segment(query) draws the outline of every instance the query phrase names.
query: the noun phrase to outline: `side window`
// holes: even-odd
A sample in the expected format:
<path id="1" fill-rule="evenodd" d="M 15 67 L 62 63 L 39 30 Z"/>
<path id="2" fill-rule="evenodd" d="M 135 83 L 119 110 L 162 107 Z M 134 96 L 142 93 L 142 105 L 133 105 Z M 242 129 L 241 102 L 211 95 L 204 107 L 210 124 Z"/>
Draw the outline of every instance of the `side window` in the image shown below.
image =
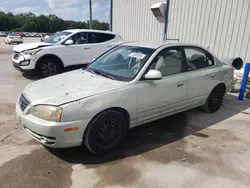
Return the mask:
<path id="1" fill-rule="evenodd" d="M 184 48 L 185 51 L 187 62 L 188 71 L 190 71 L 205 68 L 209 67 L 214 65 L 214 61 L 212 56 L 204 51 L 200 49 L 194 48 Z"/>
<path id="2" fill-rule="evenodd" d="M 150 66 L 149 70 L 152 69 L 158 70 L 163 74 L 161 75 L 166 76 L 181 73 L 183 69 L 183 58 L 182 51 L 178 49 L 172 48 L 167 48 L 169 49 L 165 49 L 160 52 L 153 61 L 151 65 Z"/>
<path id="3" fill-rule="evenodd" d="M 111 34 L 100 33 L 96 33 L 92 32 L 93 33 L 89 33 L 89 43 L 100 43 L 105 42 L 111 40 L 115 38 L 115 35 Z"/>
<path id="4" fill-rule="evenodd" d="M 87 33 L 83 32 L 79 33 L 78 33 L 72 36 L 70 39 L 73 40 L 74 44 L 84 44 L 88 43 L 88 38 Z"/>

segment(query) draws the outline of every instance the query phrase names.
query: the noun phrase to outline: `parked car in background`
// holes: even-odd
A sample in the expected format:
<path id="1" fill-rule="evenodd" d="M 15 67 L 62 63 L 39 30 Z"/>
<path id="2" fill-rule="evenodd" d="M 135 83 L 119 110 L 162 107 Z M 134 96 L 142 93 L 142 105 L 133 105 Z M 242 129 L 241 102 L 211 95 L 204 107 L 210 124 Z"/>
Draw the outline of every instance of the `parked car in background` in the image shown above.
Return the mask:
<path id="1" fill-rule="evenodd" d="M 49 38 L 43 42 L 26 43 L 22 45 L 15 46 L 13 49 L 12 61 L 15 68 L 23 72 L 32 70 L 36 70 L 42 77 L 46 77 L 54 75 L 62 72 L 64 68 L 69 66 L 78 65 L 89 64 L 93 59 L 98 57 L 106 51 L 123 42 L 122 36 L 111 32 L 96 30 L 74 29 L 72 30 L 67 30 L 59 32 Z"/>
<path id="2" fill-rule="evenodd" d="M 23 38 L 19 35 L 16 33 L 9 33 L 7 37 L 5 39 L 5 44 L 13 44 L 14 43 L 19 44 L 23 43 Z"/>
<path id="3" fill-rule="evenodd" d="M 51 36 L 47 35 L 43 35 L 41 38 L 41 42 L 42 42 L 49 38 Z"/>
<path id="4" fill-rule="evenodd" d="M 24 37 L 24 34 L 22 32 L 18 32 L 17 34 L 22 37 Z"/>
<path id="5" fill-rule="evenodd" d="M 1 31 L 0 34 L 1 37 L 6 37 L 8 34 L 9 33 L 5 31 Z"/>
<path id="6" fill-rule="evenodd" d="M 197 107 L 208 113 L 216 112 L 220 108 L 224 95 L 232 88 L 233 73 L 234 67 L 240 69 L 243 64 L 242 59 L 238 58 L 225 62 L 220 60 L 207 50 L 200 46 L 180 43 L 172 44 L 161 43 L 157 44 L 127 43 L 118 46 L 100 56 L 84 69 L 69 72 L 31 83 L 22 92 L 16 104 L 16 112 L 25 131 L 36 140 L 49 147 L 58 148 L 78 146 L 84 143 L 91 152 L 99 154 L 113 150 L 120 145 L 129 129 L 167 116 Z M 66 41 L 73 40 L 69 37 Z"/>

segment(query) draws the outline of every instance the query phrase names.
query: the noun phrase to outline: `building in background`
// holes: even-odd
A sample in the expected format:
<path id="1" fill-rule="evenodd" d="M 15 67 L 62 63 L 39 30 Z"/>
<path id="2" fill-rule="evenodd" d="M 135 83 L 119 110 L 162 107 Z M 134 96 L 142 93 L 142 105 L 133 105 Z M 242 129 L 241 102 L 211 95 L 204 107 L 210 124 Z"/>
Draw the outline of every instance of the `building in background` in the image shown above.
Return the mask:
<path id="1" fill-rule="evenodd" d="M 113 0 L 111 6 L 112 30 L 119 33 L 125 40 L 134 41 L 162 41 L 164 36 L 165 17 L 168 17 L 167 28 L 167 39 L 178 39 L 182 42 L 188 42 L 198 44 L 209 48 L 209 50 L 219 57 L 234 57 L 239 56 L 250 63 L 250 0 L 166 0 Z M 160 5 L 163 2 L 166 8 L 168 4 L 168 7 L 166 14 L 162 15 L 164 17 L 156 17 L 151 7 L 156 4 Z"/>

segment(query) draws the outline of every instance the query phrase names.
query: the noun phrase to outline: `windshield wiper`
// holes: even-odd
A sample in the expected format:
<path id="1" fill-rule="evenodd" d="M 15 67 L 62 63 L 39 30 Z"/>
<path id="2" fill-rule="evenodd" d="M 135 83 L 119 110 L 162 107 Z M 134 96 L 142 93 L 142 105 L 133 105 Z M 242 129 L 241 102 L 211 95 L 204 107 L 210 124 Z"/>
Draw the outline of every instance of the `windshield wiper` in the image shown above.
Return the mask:
<path id="1" fill-rule="evenodd" d="M 96 70 L 90 69 L 89 71 L 93 73 L 98 74 L 105 77 L 109 78 L 113 80 L 117 80 L 115 78 L 110 75 L 109 75 L 106 73 L 100 70 Z"/>

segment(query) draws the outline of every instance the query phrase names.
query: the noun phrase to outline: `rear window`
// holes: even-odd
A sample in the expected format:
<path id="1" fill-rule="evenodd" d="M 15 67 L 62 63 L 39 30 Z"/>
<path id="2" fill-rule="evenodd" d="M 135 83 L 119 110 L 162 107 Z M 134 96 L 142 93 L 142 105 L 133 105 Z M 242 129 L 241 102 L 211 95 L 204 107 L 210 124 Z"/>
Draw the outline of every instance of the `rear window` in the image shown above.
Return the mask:
<path id="1" fill-rule="evenodd" d="M 111 40 L 115 38 L 115 35 L 114 34 L 98 33 L 91 32 L 90 34 L 89 32 L 89 43 L 100 43 L 105 42 Z"/>

